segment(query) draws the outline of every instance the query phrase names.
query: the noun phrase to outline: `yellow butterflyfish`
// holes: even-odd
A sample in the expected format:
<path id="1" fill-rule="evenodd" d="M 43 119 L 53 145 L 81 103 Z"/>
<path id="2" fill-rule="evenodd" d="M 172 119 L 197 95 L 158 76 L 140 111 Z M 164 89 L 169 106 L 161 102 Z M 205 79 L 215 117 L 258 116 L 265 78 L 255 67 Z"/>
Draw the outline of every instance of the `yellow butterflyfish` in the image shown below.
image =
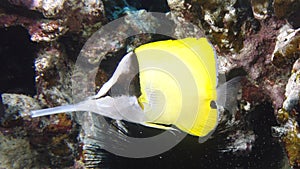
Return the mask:
<path id="1" fill-rule="evenodd" d="M 96 95 L 76 104 L 70 105 L 65 105 L 52 108 L 31 111 L 31 116 L 35 117 L 71 111 L 89 111 L 118 120 L 124 120 L 141 124 L 146 126 L 163 129 L 171 129 L 165 125 L 174 125 L 182 131 L 200 138 L 205 138 L 211 134 L 215 129 L 218 123 L 219 113 L 218 106 L 225 106 L 226 93 L 228 83 L 218 86 L 218 76 L 216 55 L 214 49 L 206 38 L 186 38 L 179 40 L 169 40 L 153 42 L 139 46 L 133 51 L 125 55 L 119 63 L 112 77 L 104 84 Z M 130 82 L 137 73 L 139 80 L 140 96 L 129 95 L 127 90 Z M 115 94 L 107 96 L 108 91 Z M 235 83 L 235 80 L 229 83 Z"/>

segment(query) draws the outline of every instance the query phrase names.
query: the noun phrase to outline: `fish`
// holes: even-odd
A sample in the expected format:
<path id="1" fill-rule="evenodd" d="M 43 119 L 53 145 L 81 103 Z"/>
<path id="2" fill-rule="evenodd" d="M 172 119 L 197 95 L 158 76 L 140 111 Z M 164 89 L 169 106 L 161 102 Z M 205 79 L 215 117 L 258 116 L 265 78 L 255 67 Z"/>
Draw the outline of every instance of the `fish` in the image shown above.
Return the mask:
<path id="1" fill-rule="evenodd" d="M 214 48 L 207 38 L 189 38 L 158 41 L 145 44 L 138 47 L 124 56 L 119 63 L 111 78 L 102 86 L 97 94 L 89 97 L 79 103 L 66 105 L 38 110 L 33 110 L 29 113 L 31 117 L 36 117 L 60 113 L 78 111 L 86 111 L 94 113 L 117 120 L 123 120 L 143 125 L 149 127 L 167 130 L 179 130 L 193 136 L 199 137 L 199 142 L 204 142 L 210 137 L 217 127 L 221 112 L 221 107 L 230 110 L 237 100 L 233 97 L 237 94 L 240 78 L 235 78 L 223 84 L 218 84 L 218 73 L 217 56 Z M 130 84 L 136 76 L 139 82 L 138 88 L 140 94 L 138 96 L 131 94 Z"/>

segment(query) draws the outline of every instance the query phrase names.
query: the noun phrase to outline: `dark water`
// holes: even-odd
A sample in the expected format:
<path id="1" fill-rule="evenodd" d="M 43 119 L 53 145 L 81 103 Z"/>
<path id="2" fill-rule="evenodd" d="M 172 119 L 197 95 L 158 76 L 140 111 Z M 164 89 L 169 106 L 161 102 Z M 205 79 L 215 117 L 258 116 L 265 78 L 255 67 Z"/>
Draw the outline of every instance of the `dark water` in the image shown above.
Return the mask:
<path id="1" fill-rule="evenodd" d="M 36 49 L 36 44 L 30 41 L 30 37 L 26 29 L 19 27 L 12 27 L 8 28 L 4 28 L 0 29 L 0 65 L 1 63 L 0 70 L 0 93 L 14 93 L 31 95 L 35 95 L 35 86 L 34 88 L 35 82 L 34 61 Z"/>
<path id="2" fill-rule="evenodd" d="M 246 117 L 249 123 L 249 127 L 253 129 L 257 137 L 255 142 L 251 151 L 232 153 L 230 152 L 224 153 L 220 150 L 226 147 L 226 133 L 222 134 L 214 134 L 214 138 L 209 140 L 205 143 L 199 144 L 196 137 L 188 136 L 175 147 L 167 152 L 157 156 L 143 159 L 132 159 L 114 156 L 115 155 L 110 155 L 105 166 L 109 168 L 118 169 L 126 168 L 137 169 L 154 169 L 152 168 L 166 169 L 207 168 L 207 169 L 216 168 L 224 169 L 241 168 L 270 169 L 277 169 L 282 168 L 283 163 L 282 163 L 284 155 L 282 148 L 276 139 L 271 136 L 271 126 L 276 126 L 276 121 L 273 114 L 273 110 L 271 104 L 265 103 L 258 107 Z M 147 129 L 143 129 L 146 133 L 147 133 Z"/>

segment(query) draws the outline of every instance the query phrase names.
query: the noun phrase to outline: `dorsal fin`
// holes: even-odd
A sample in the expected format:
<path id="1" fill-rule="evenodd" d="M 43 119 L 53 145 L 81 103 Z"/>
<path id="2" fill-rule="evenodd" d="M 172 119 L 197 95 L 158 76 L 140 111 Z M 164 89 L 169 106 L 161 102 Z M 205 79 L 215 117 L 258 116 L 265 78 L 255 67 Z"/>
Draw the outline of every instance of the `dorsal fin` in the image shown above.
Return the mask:
<path id="1" fill-rule="evenodd" d="M 118 65 L 113 75 L 101 88 L 98 93 L 94 96 L 91 97 L 94 99 L 99 98 L 103 96 L 110 90 L 111 90 L 112 95 L 129 95 L 131 90 L 130 89 L 130 84 L 131 82 L 138 73 L 139 72 L 139 68 L 137 59 L 135 53 L 131 52 L 129 52 L 129 53 L 125 55 Z"/>

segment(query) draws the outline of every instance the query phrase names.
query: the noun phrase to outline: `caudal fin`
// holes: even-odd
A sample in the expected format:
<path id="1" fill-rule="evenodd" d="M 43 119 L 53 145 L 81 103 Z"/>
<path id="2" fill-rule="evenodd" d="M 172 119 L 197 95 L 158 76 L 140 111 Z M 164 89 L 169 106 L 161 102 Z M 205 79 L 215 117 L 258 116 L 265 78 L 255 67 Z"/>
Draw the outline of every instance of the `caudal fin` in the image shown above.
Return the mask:
<path id="1" fill-rule="evenodd" d="M 242 77 L 239 76 L 232 79 L 219 86 L 217 89 L 217 97 L 218 95 L 217 102 L 218 106 L 222 106 L 223 107 L 231 113 L 233 113 L 233 115 L 236 111 L 237 100 L 237 96 L 238 92 L 241 87 L 241 81 Z"/>

